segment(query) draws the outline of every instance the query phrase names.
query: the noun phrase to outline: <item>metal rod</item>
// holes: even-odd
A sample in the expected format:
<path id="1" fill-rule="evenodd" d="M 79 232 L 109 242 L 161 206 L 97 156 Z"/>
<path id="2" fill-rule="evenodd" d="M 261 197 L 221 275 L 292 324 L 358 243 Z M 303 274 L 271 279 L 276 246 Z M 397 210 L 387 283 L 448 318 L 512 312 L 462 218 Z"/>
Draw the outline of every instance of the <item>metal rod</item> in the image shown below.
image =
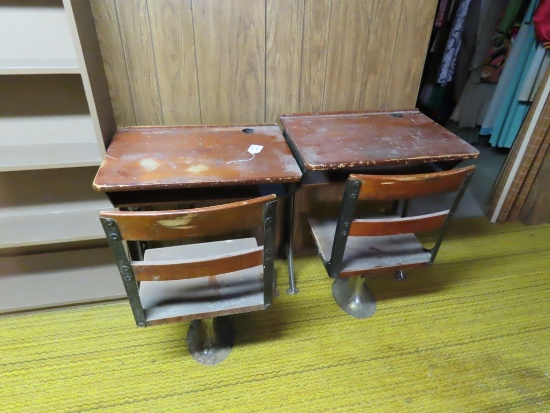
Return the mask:
<path id="1" fill-rule="evenodd" d="M 350 278 L 352 279 L 350 280 L 353 284 L 353 297 L 356 297 L 361 295 L 364 283 L 364 281 L 363 277 L 359 276 L 355 276 Z"/>
<path id="2" fill-rule="evenodd" d="M 289 204 L 288 221 L 289 221 L 288 228 L 289 233 L 288 235 L 287 256 L 289 276 L 289 287 L 286 292 L 291 295 L 295 294 L 299 292 L 299 290 L 296 286 L 296 282 L 293 267 L 293 240 L 294 218 L 294 207 L 295 191 L 295 187 L 296 186 L 292 185 L 289 191 L 289 196 L 288 200 Z"/>

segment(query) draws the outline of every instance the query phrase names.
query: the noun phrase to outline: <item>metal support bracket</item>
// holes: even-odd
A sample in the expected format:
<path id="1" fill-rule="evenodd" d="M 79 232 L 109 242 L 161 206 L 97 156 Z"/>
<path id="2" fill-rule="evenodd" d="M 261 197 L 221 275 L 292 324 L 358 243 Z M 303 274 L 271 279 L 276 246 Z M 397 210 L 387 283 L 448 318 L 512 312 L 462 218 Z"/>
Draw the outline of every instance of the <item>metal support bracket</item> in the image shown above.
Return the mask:
<path id="1" fill-rule="evenodd" d="M 264 303 L 266 309 L 271 306 L 273 296 L 276 291 L 276 281 L 274 272 L 275 240 L 275 231 L 276 211 L 277 201 L 272 201 L 265 204 L 263 216 L 264 218 L 264 254 L 263 258 L 264 284 Z"/>
<path id="2" fill-rule="evenodd" d="M 115 220 L 101 217 L 100 220 L 115 258 L 122 280 L 128 296 L 137 326 L 146 328 L 147 324 L 145 314 L 143 310 L 139 296 L 139 292 L 131 265 L 126 254 L 118 226 Z"/>
<path id="3" fill-rule="evenodd" d="M 336 228 L 330 260 L 326 262 L 325 266 L 330 277 L 333 278 L 337 278 L 341 270 L 343 258 L 351 224 L 353 220 L 361 186 L 361 181 L 357 180 L 349 179 L 347 181 L 340 213 Z"/>

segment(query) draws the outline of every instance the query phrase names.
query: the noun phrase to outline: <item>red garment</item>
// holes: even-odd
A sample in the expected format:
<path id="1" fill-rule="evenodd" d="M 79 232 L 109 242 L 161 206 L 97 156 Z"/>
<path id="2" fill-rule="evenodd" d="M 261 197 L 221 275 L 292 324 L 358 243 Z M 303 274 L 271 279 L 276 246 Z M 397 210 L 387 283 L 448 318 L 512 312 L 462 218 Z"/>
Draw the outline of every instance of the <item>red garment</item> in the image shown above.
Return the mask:
<path id="1" fill-rule="evenodd" d="M 536 37 L 538 42 L 544 44 L 547 49 L 550 47 L 546 44 L 550 41 L 550 0 L 541 0 L 533 16 L 533 21 L 535 32 Z"/>

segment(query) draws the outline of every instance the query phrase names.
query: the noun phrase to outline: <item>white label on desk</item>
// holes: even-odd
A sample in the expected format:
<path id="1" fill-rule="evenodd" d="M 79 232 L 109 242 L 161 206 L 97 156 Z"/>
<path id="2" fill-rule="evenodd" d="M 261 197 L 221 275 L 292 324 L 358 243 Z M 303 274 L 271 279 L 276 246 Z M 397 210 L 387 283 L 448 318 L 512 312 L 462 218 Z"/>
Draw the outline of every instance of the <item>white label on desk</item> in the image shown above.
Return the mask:
<path id="1" fill-rule="evenodd" d="M 248 152 L 252 154 L 253 155 L 260 152 L 263 148 L 264 147 L 260 145 L 256 145 L 252 144 L 248 149 Z"/>

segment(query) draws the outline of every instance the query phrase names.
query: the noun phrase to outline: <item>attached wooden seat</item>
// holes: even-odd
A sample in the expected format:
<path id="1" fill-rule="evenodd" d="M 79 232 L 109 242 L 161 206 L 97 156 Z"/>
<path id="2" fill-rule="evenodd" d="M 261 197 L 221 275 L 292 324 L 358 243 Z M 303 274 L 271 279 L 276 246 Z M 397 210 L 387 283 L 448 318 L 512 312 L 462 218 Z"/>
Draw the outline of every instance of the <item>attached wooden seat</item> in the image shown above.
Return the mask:
<path id="1" fill-rule="evenodd" d="M 229 320 L 222 316 L 266 309 L 270 307 L 273 293 L 276 195 L 270 195 L 259 198 L 209 207 L 183 210 L 138 212 L 132 211 L 102 211 L 100 218 L 111 247 L 114 253 L 137 325 L 142 327 L 177 321 L 192 320 L 187 340 L 191 353 L 196 360 L 205 364 L 215 364 L 227 357 L 233 344 L 233 331 Z M 129 259 L 123 242 L 136 243 L 173 242 L 179 240 L 188 244 L 145 249 L 142 259 L 135 257 Z M 243 231 L 254 234 L 261 233 L 261 236 L 234 239 L 228 236 Z M 195 242 L 203 237 L 214 237 L 218 241 L 208 242 Z M 197 320 L 208 319 L 204 323 Z"/>
<path id="2" fill-rule="evenodd" d="M 367 272 L 384 271 L 409 268 L 417 266 L 426 265 L 430 262 L 431 255 L 412 233 L 386 236 L 369 237 L 349 236 L 342 260 L 342 265 L 339 276 L 343 277 L 363 274 Z M 327 219 L 323 220 L 309 219 L 310 225 L 323 260 L 328 261 L 331 255 L 335 231 L 338 221 Z"/>
<path id="3" fill-rule="evenodd" d="M 404 175 L 364 175 L 352 174 L 348 178 L 338 218 L 330 219 L 309 219 L 310 225 L 320 255 L 330 277 L 337 278 L 367 275 L 373 273 L 395 270 L 403 278 L 403 270 L 420 266 L 431 265 L 434 261 L 442 241 L 447 224 L 452 217 L 474 171 L 474 165 L 463 168 L 439 172 Z M 357 317 L 371 316 L 372 310 L 362 312 L 360 303 L 362 299 L 369 296 L 365 286 L 354 281 L 356 285 L 352 287 L 344 282 L 338 281 L 333 284 L 333 293 L 339 305 L 347 312 Z M 447 193 L 456 193 L 448 209 L 416 216 L 407 216 L 409 199 L 439 195 Z M 401 214 L 380 217 L 364 218 L 355 217 L 358 200 L 371 201 L 398 201 L 403 203 Z M 430 249 L 425 248 L 416 237 L 416 233 L 429 230 L 439 230 L 438 238 L 434 246 Z"/>
<path id="4" fill-rule="evenodd" d="M 258 266 L 228 273 L 223 273 L 215 276 L 163 281 L 141 281 L 139 289 L 139 294 L 147 323 L 151 326 L 155 321 L 170 319 L 188 320 L 253 311 L 263 310 L 266 304 L 263 292 L 263 265 Z M 207 260 L 241 251 L 256 250 L 258 246 L 255 238 L 240 239 L 151 249 L 145 251 L 144 261 L 177 262 L 184 260 Z"/>

